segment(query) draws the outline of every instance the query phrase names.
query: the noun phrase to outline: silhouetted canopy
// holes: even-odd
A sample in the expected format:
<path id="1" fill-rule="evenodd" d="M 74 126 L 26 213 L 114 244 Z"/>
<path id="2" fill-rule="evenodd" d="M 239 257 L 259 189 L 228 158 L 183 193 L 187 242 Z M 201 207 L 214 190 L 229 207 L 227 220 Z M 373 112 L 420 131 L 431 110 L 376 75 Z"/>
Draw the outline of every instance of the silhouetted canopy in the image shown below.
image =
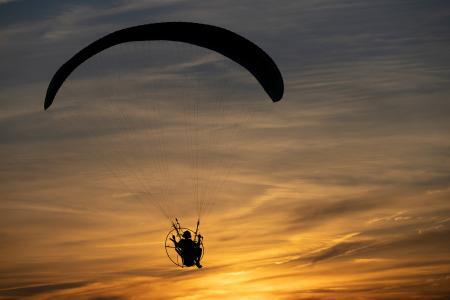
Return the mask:
<path id="1" fill-rule="evenodd" d="M 53 77 L 48 87 L 45 100 L 44 107 L 46 109 L 51 105 L 58 91 L 66 79 L 77 67 L 90 58 L 106 49 L 119 44 L 136 41 L 146 41 L 161 40 L 183 42 L 210 49 L 219 53 L 229 58 L 248 70 L 258 81 L 270 97 L 274 102 L 278 101 L 282 98 L 284 90 L 283 80 L 280 71 L 272 59 L 260 48 L 252 42 L 237 34 L 225 29 L 214 26 L 202 24 L 186 22 L 166 22 L 141 25 L 127 28 L 113 32 L 97 40 L 80 51 L 76 54 L 59 68 Z"/>

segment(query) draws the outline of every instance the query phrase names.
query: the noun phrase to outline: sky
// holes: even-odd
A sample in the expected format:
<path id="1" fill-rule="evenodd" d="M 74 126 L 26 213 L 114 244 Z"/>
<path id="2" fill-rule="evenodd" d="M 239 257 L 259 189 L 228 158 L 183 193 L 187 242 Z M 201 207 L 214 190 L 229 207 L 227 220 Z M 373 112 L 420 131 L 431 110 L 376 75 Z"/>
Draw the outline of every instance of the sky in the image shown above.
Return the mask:
<path id="1" fill-rule="evenodd" d="M 450 2 L 437 0 L 419 1 L 412 0 L 184 1 L 180 0 L 130 1 L 62 1 L 0 0 L 0 299 L 447 299 L 450 294 L 450 101 Z M 191 21 L 224 27 L 244 36 L 263 48 L 278 65 L 285 81 L 285 97 L 274 105 L 249 72 L 216 53 L 185 44 L 165 42 L 118 46 L 87 62 L 68 79 L 49 111 L 42 110 L 47 84 L 58 67 L 84 46 L 107 33 L 129 26 L 163 21 Z M 193 228 L 200 212 L 205 251 L 202 270 L 177 267 L 165 256 L 164 240 L 170 229 L 170 218 L 177 216 L 183 226 Z"/>

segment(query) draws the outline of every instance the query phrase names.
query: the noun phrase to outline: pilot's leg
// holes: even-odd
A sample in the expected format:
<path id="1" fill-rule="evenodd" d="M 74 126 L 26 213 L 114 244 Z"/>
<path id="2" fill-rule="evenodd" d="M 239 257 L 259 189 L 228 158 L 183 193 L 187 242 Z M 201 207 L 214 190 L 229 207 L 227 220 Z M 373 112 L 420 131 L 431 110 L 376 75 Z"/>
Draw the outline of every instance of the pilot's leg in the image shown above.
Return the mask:
<path id="1" fill-rule="evenodd" d="M 196 248 L 196 250 L 195 263 L 198 268 L 202 268 L 202 264 L 201 266 L 200 261 L 202 254 L 202 249 L 200 248 Z"/>

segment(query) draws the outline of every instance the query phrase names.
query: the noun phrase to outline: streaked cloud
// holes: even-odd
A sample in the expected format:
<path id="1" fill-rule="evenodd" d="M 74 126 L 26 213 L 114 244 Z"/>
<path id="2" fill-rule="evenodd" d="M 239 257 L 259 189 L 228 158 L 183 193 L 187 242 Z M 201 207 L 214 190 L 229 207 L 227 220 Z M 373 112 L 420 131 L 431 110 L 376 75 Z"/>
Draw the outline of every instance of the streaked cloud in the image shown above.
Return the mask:
<path id="1" fill-rule="evenodd" d="M 445 299 L 449 292 L 449 148 L 449 18 L 447 1 L 247 1 L 226 1 L 207 2 L 183 1 L 103 1 L 95 4 L 81 1 L 0 1 L 0 54 L 4 59 L 0 67 L 0 138 L 2 145 L 0 149 L 0 298 L 63 299 L 236 299 L 397 299 L 416 298 Z M 71 76 L 59 95 L 57 106 L 44 113 L 41 107 L 48 81 L 58 66 L 87 43 L 109 32 L 127 26 L 168 20 L 206 22 L 229 28 L 251 39 L 271 54 L 282 70 L 286 85 L 285 99 L 273 106 L 248 73 L 214 53 L 180 44 L 121 46 L 91 61 Z M 166 258 L 162 244 L 170 224 L 156 207 L 159 202 L 173 210 L 188 227 L 196 222 L 193 177 L 201 182 L 203 196 L 212 205 L 201 224 L 207 250 L 203 270 L 175 269 Z M 224 120 L 218 122 L 219 108 L 210 106 L 195 120 L 199 135 L 186 134 L 184 127 L 192 122 L 187 103 L 207 103 L 220 96 L 231 103 L 235 98 L 247 100 L 247 108 L 229 106 Z M 193 137 L 201 144 L 201 168 L 197 177 L 192 174 L 194 148 L 186 146 Z M 132 118 L 132 132 L 119 121 Z M 261 102 L 249 121 L 244 115 Z M 172 201 L 160 201 L 164 195 Z"/>

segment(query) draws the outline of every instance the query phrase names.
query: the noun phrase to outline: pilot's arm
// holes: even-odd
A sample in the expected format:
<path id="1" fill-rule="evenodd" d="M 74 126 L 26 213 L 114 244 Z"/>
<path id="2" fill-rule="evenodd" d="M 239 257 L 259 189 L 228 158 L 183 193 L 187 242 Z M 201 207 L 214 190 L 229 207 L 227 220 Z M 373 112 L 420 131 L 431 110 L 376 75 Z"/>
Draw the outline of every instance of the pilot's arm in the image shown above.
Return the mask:
<path id="1" fill-rule="evenodd" d="M 176 240 L 174 235 L 171 235 L 173 236 L 169 239 L 174 243 L 175 247 L 179 246 L 178 245 L 178 244 Z"/>

